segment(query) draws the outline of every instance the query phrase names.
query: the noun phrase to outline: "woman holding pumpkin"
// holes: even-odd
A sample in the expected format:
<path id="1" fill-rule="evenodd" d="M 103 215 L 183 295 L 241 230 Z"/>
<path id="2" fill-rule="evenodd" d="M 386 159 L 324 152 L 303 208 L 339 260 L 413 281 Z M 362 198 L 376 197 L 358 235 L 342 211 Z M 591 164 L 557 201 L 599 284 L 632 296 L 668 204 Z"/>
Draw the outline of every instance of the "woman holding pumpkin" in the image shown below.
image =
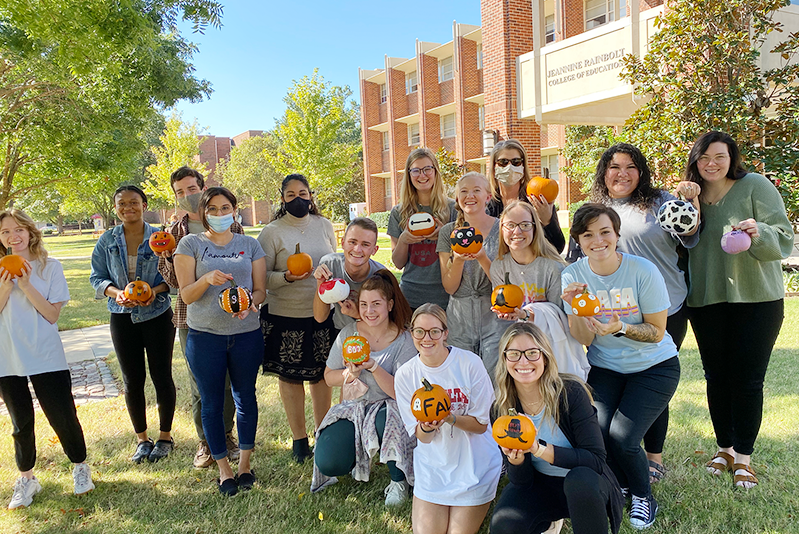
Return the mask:
<path id="1" fill-rule="evenodd" d="M 773 347 L 779 333 L 784 315 L 784 291 L 780 261 L 788 256 L 793 245 L 794 235 L 780 194 L 771 182 L 761 175 L 745 171 L 736 142 L 726 133 L 712 131 L 698 138 L 690 152 L 685 178 L 701 187 L 703 226 L 699 243 L 689 254 L 690 291 L 687 302 L 707 381 L 708 406 L 719 450 L 706 466 L 714 476 L 728 471 L 733 473 L 735 486 L 750 489 L 759 482 L 751 466 L 751 456 L 761 423 L 763 403 L 763 382 Z M 723 233 L 738 230 L 727 238 L 730 242 L 740 239 L 746 243 L 748 250 L 741 251 L 742 247 L 726 252 L 722 249 Z"/>
<path id="2" fill-rule="evenodd" d="M 597 533 L 618 532 L 622 516 L 623 498 L 615 477 L 606 463 L 606 452 L 591 395 L 584 383 L 574 375 L 558 373 L 558 364 L 546 334 L 538 327 L 529 323 L 517 323 L 507 328 L 500 342 L 501 361 L 496 368 L 497 397 L 492 414 L 494 419 L 507 415 L 512 408 L 521 417 L 529 417 L 535 425 L 536 437 L 526 450 L 501 447 L 509 480 L 494 508 L 490 529 L 493 534 L 515 533 L 538 534 L 549 529 L 551 523 L 569 517 L 574 534 Z"/>
<path id="3" fill-rule="evenodd" d="M 503 325 L 492 310 L 491 298 L 492 286 L 489 276 L 492 260 L 496 257 L 499 245 L 499 220 L 486 212 L 486 206 L 491 198 L 486 178 L 478 172 L 469 172 L 459 179 L 456 186 L 457 196 L 457 217 L 455 222 L 444 225 L 441 231 L 441 236 L 450 236 L 454 231 L 459 232 L 460 239 L 452 240 L 448 238 L 439 239 L 436 249 L 439 255 L 442 285 L 450 297 L 448 313 L 452 326 L 448 338 L 452 345 L 479 354 L 490 377 L 497 362 L 497 348 Z"/>
<path id="4" fill-rule="evenodd" d="M 263 250 L 254 238 L 231 231 L 238 200 L 230 191 L 222 187 L 210 187 L 202 193 L 198 209 L 205 233 L 185 235 L 179 243 L 174 255 L 174 265 L 182 299 L 187 305 L 187 324 L 189 328 L 186 343 L 186 356 L 201 395 L 203 430 L 213 457 L 219 468 L 218 490 L 225 495 L 234 495 L 240 490 L 250 490 L 257 480 L 251 468 L 251 457 L 254 446 L 258 415 L 255 387 L 258 371 L 263 359 L 263 343 L 258 316 L 258 306 L 265 300 L 265 263 Z M 236 409 L 240 452 L 238 472 L 235 476 L 229 463 L 224 416 L 224 401 L 228 375 Z M 249 308 L 230 313 L 220 306 L 224 304 L 233 310 L 241 308 L 241 292 L 250 294 Z M 235 300 L 222 286 L 229 285 L 247 290 L 236 293 Z"/>
<path id="5" fill-rule="evenodd" d="M 28 385 L 29 378 L 41 407 L 54 430 L 65 452 L 73 464 L 74 493 L 80 495 L 94 490 L 89 467 L 86 463 L 86 446 L 71 390 L 71 377 L 58 331 L 57 322 L 62 306 L 69 300 L 69 292 L 61 264 L 48 256 L 42 242 L 42 235 L 31 218 L 20 210 L 13 209 L 0 213 L 0 343 L 3 353 L 0 363 L 0 393 L 12 421 L 16 463 L 19 473 L 8 509 L 28 507 L 42 488 L 33 471 L 36 459 L 34 408 Z"/>
<path id="6" fill-rule="evenodd" d="M 175 334 L 169 289 L 158 269 L 158 258 L 149 246 L 150 235 L 159 230 L 142 220 L 147 207 L 147 197 L 141 189 L 132 185 L 118 187 L 113 197 L 117 216 L 122 222 L 99 238 L 92 255 L 90 281 L 96 292 L 95 299 L 107 298 L 107 305 L 110 312 L 110 333 L 124 381 L 126 405 L 137 437 L 137 446 L 131 461 L 138 464 L 144 460 L 156 462 L 167 457 L 174 447 L 171 430 L 176 403 L 176 391 L 172 376 L 172 358 Z M 160 422 L 160 435 L 155 443 L 148 437 L 144 389 L 147 366 L 155 389 Z"/>
<path id="7" fill-rule="evenodd" d="M 406 328 L 411 316 L 410 308 L 400 289 L 395 276 L 388 270 L 382 269 L 362 283 L 358 298 L 358 304 L 361 319 L 342 328 L 330 352 L 325 370 L 325 380 L 330 387 L 342 387 L 344 401 L 330 409 L 321 424 L 316 437 L 314 475 L 311 490 L 317 491 L 334 482 L 332 478 L 351 473 L 356 480 L 367 481 L 369 476 L 371 458 L 377 454 L 380 461 L 388 465 L 391 481 L 385 491 L 385 505 L 397 505 L 407 499 L 409 486 L 413 481 L 412 454 L 414 443 L 405 431 L 395 398 L 394 377 L 399 367 L 416 355 L 413 341 Z M 350 359 L 361 360 L 365 354 L 368 359 L 358 364 Z M 355 357 L 345 358 L 346 353 Z"/>
<path id="8" fill-rule="evenodd" d="M 426 302 L 434 302 L 446 310 L 450 297 L 441 286 L 441 272 L 437 264 L 436 244 L 440 233 L 441 226 L 455 219 L 455 202 L 447 197 L 436 157 L 430 149 L 422 147 L 411 151 L 407 159 L 403 181 L 400 188 L 400 203 L 391 210 L 387 230 L 391 240 L 392 261 L 397 268 L 403 270 L 400 286 L 413 310 Z M 435 221 L 435 228 L 430 235 L 414 235 L 409 227 L 411 215 L 420 212 L 431 214 Z M 442 238 L 448 239 L 448 234 Z"/>
<path id="9" fill-rule="evenodd" d="M 489 431 L 491 405 L 494 399 L 493 387 L 482 362 L 474 353 L 448 345 L 447 315 L 439 306 L 431 303 L 423 305 L 415 311 L 411 323 L 411 331 L 418 354 L 397 371 L 394 382 L 398 406 L 407 432 L 418 441 L 414 453 L 414 473 L 415 479 L 412 518 L 413 532 L 417 534 L 473 534 L 478 531 L 495 496 L 501 469 L 500 453 Z M 449 412 L 441 413 L 441 419 L 430 422 L 421 422 L 416 419 L 411 404 L 415 390 L 421 405 L 429 400 L 434 405 L 450 406 Z M 424 379 L 444 390 L 418 391 Z"/>
<path id="10" fill-rule="evenodd" d="M 318 428 L 331 405 L 331 389 L 324 381 L 325 363 L 337 334 L 331 313 L 321 324 L 315 320 L 313 309 L 316 282 L 312 275 L 314 265 L 318 265 L 322 257 L 335 251 L 337 244 L 332 223 L 321 215 L 316 205 L 307 179 L 301 174 L 289 174 L 283 181 L 281 187 L 281 205 L 272 222 L 263 229 L 258 239 L 266 255 L 266 281 L 268 292 L 266 304 L 261 310 L 261 325 L 265 345 L 263 372 L 276 374 L 279 379 L 279 390 L 293 438 L 293 455 L 298 464 L 313 456 L 310 449 L 306 427 L 304 382 L 309 382 L 314 416 L 314 429 Z M 300 257 L 296 254 L 298 246 L 304 256 Z"/>
<path id="11" fill-rule="evenodd" d="M 495 144 L 489 156 L 487 167 L 487 173 L 492 197 L 488 207 L 489 214 L 495 217 L 499 217 L 505 208 L 511 201 L 518 200 L 529 203 L 534 207 L 544 228 L 544 237 L 551 243 L 558 253 L 562 252 L 565 246 L 565 238 L 561 230 L 554 204 L 549 203 L 542 195 L 538 197 L 528 196 L 527 187 L 530 182 L 531 178 L 525 149 L 521 143 L 514 139 L 508 139 Z"/>

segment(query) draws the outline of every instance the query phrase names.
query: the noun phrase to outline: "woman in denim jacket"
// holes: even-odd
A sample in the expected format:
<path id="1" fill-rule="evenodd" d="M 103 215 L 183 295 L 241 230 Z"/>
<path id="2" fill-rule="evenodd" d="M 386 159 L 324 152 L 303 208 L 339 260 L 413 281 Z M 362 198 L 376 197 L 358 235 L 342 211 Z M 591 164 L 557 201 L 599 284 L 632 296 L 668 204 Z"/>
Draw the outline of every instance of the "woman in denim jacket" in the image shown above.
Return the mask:
<path id="1" fill-rule="evenodd" d="M 143 214 L 147 207 L 146 195 L 137 186 L 121 186 L 114 195 L 116 213 L 122 223 L 101 236 L 92 254 L 92 268 L 90 280 L 96 291 L 96 299 L 108 297 L 108 308 L 111 313 L 110 328 L 113 344 L 124 379 L 126 404 L 138 441 L 135 453 L 131 459 L 136 464 L 146 459 L 153 463 L 166 457 L 174 446 L 171 429 L 176 404 L 176 391 L 171 372 L 172 353 L 175 335 L 168 287 L 157 268 L 159 259 L 149 246 L 150 235 L 158 230 L 143 221 Z M 160 421 L 160 437 L 155 443 L 147 435 L 146 406 L 144 387 L 146 375 L 145 351 L 152 381 L 155 388 Z M 131 282 L 138 279 L 149 284 L 153 293 L 147 301 L 141 302 L 127 299 L 122 291 Z"/>

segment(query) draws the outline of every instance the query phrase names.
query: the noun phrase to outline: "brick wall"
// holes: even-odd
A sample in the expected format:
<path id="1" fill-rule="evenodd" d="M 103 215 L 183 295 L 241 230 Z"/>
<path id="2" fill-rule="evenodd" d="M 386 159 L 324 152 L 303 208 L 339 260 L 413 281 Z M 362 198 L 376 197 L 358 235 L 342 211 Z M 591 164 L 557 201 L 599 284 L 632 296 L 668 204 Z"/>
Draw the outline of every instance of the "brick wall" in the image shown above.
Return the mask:
<path id="1" fill-rule="evenodd" d="M 440 97 L 439 101 L 441 106 L 442 105 L 453 102 L 455 97 L 454 86 L 454 78 L 440 83 L 439 85 Z"/>
<path id="2" fill-rule="evenodd" d="M 382 134 L 367 128 L 380 123 L 380 108 L 386 108 L 385 104 L 380 105 L 380 89 L 378 84 L 361 80 L 360 86 L 361 92 L 361 126 L 362 130 L 366 202 L 368 211 L 383 211 L 383 179 L 375 179 L 370 176 L 383 171 L 382 154 Z"/>
<path id="3" fill-rule="evenodd" d="M 564 33 L 563 38 L 568 38 L 583 33 L 585 29 L 584 10 L 584 0 L 563 0 L 564 28 Z"/>
<path id="4" fill-rule="evenodd" d="M 439 106 L 440 100 L 440 92 L 438 86 L 438 60 L 434 57 L 423 54 L 418 57 L 418 62 L 421 67 L 418 73 L 419 88 L 418 92 L 419 96 L 420 128 L 420 145 L 433 148 L 433 143 L 438 141 L 440 127 L 438 115 L 426 113 L 424 110 L 430 109 Z"/>

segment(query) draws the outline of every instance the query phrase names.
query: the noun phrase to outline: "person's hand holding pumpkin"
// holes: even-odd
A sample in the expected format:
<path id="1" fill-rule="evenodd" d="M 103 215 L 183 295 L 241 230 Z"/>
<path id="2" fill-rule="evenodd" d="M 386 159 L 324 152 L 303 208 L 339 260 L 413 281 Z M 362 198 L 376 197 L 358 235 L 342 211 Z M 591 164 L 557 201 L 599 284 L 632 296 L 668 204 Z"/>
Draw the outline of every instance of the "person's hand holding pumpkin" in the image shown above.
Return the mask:
<path id="1" fill-rule="evenodd" d="M 252 304 L 250 308 L 247 309 L 237 313 L 232 314 L 233 317 L 238 319 L 243 320 L 250 314 L 248 313 L 258 313 L 258 308 L 254 305 L 256 304 Z"/>
<path id="2" fill-rule="evenodd" d="M 210 271 L 202 276 L 201 279 L 202 280 L 209 285 L 220 286 L 226 284 L 228 281 L 233 280 L 233 275 L 224 273 L 218 270 L 213 270 L 215 271 Z"/>
<path id="3" fill-rule="evenodd" d="M 117 293 L 114 298 L 117 305 L 121 306 L 125 308 L 131 308 L 135 307 L 140 304 L 129 299 L 124 296 L 124 291 L 120 289 L 115 288 Z"/>
<path id="4" fill-rule="evenodd" d="M 534 208 L 542 225 L 547 226 L 551 221 L 553 208 L 553 204 L 548 202 L 547 201 L 543 194 L 536 196 L 528 195 L 527 197 L 529 201 Z"/>
<path id="5" fill-rule="evenodd" d="M 756 238 L 760 236 L 758 227 L 758 223 L 753 218 L 749 218 L 741 221 L 737 225 L 733 226 L 733 229 L 743 231 L 749 234 L 750 238 Z"/>
<path id="6" fill-rule="evenodd" d="M 323 264 L 321 264 L 314 270 L 313 275 L 316 280 L 317 289 L 324 282 L 329 280 L 333 278 L 333 274 L 327 266 Z"/>
<path id="7" fill-rule="evenodd" d="M 524 454 L 531 451 L 524 451 L 516 449 L 509 449 L 504 447 L 500 447 L 503 453 L 508 459 L 509 463 L 516 466 L 521 465 L 524 461 Z"/>
<path id="8" fill-rule="evenodd" d="M 674 191 L 674 195 L 679 197 L 680 195 L 688 201 L 698 210 L 700 209 L 699 201 L 699 197 L 701 193 L 701 188 L 698 183 L 687 181 L 680 181 L 677 185 Z"/>
<path id="9" fill-rule="evenodd" d="M 14 286 L 14 277 L 9 271 L 4 268 L 0 267 L 0 288 L 10 293 Z"/>
<path id="10" fill-rule="evenodd" d="M 615 333 L 619 331 L 621 327 L 621 323 L 619 315 L 614 310 L 611 320 L 607 323 L 603 323 L 599 321 L 594 317 L 584 317 L 584 319 L 587 323 L 588 329 L 596 335 L 603 336 Z"/>
<path id="11" fill-rule="evenodd" d="M 561 296 L 562 300 L 564 300 L 569 308 L 567 309 L 571 309 L 571 305 L 574 298 L 580 294 L 582 294 L 587 287 L 587 284 L 583 283 L 576 282 L 572 282 L 565 288 L 563 293 Z"/>
<path id="12" fill-rule="evenodd" d="M 490 309 L 495 312 L 498 318 L 502 320 L 515 321 L 520 321 L 526 319 L 532 321 L 534 314 L 533 310 L 526 310 L 519 307 L 515 308 L 512 312 L 508 313 L 502 312 L 498 310 L 494 307 Z"/>
<path id="13" fill-rule="evenodd" d="M 22 274 L 19 276 L 17 281 L 18 287 L 24 291 L 26 291 L 33 286 L 31 286 L 30 275 L 32 271 L 32 267 L 30 263 L 25 259 L 21 270 Z"/>

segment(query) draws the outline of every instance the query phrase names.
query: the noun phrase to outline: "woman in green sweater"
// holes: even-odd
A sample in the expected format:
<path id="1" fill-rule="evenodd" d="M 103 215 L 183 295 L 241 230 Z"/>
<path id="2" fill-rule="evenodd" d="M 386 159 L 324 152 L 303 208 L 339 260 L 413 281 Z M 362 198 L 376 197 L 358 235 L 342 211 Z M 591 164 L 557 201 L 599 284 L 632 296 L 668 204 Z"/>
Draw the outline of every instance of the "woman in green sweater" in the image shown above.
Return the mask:
<path id="1" fill-rule="evenodd" d="M 687 302 L 706 377 L 709 410 L 719 449 L 706 467 L 714 475 L 732 471 L 735 486 L 750 489 L 759 483 L 749 464 L 762 419 L 763 382 L 772 350 L 783 320 L 783 285 L 780 260 L 788 256 L 793 244 L 793 232 L 780 195 L 772 183 L 762 175 L 746 172 L 737 145 L 728 134 L 712 131 L 700 136 L 690 152 L 685 179 L 699 184 L 703 227 L 698 245 L 689 252 L 690 291 Z M 722 235 L 732 230 L 744 231 L 752 241 L 749 249 L 736 254 L 725 253 L 721 245 Z"/>

